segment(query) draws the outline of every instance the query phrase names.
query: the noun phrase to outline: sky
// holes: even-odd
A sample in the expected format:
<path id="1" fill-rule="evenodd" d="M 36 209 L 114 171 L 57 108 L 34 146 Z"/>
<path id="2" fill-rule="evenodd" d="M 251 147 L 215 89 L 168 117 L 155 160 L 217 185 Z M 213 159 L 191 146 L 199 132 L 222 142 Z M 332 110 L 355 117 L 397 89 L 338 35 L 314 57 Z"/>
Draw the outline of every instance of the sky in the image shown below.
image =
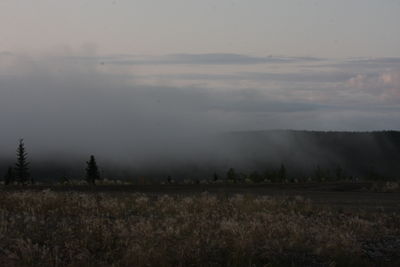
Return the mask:
<path id="1" fill-rule="evenodd" d="M 34 147 L 47 153 L 66 150 L 70 152 L 95 151 L 118 155 L 130 142 L 142 154 L 156 155 L 180 146 L 184 154 L 187 144 L 202 146 L 206 134 L 223 132 L 277 129 L 366 131 L 377 130 L 400 130 L 400 15 L 400 2 L 396 0 L 278 0 L 202 0 L 71 0 L 65 1 L 43 0 L 28 1 L 18 0 L 1 0 L 0 5 L 0 124 L 2 128 L 1 148 L 6 151 L 12 151 L 19 137 L 23 137 Z"/>
<path id="2" fill-rule="evenodd" d="M 311 56 L 336 58 L 351 57 L 389 57 L 400 56 L 399 46 L 400 42 L 399 22 L 400 2 L 396 0 L 337 0 L 333 1 L 323 0 L 205 0 L 201 1 L 193 0 L 73 0 L 65 1 L 43 0 L 30 1 L 22 0 L 2 0 L 0 4 L 0 50 L 39 51 L 59 46 L 76 47 L 91 45 L 101 54 L 141 54 L 210 53 L 225 53 L 246 54 L 262 56 L 271 55 Z"/>

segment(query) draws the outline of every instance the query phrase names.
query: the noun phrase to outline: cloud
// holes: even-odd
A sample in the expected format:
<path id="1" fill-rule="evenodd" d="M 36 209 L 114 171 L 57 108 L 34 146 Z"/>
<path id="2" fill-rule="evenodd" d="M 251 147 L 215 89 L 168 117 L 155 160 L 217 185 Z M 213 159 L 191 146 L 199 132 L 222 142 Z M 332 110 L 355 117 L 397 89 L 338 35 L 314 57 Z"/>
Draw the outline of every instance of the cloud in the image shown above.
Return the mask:
<path id="1" fill-rule="evenodd" d="M 300 72 L 294 73 L 288 72 L 284 73 L 262 72 L 244 72 L 225 74 L 199 73 L 189 73 L 175 74 L 152 76 L 153 77 L 165 79 L 195 80 L 243 80 L 266 81 L 291 82 L 300 83 L 329 83 L 344 82 L 352 78 L 355 74 L 352 73 L 335 71 L 331 72 L 326 72 L 308 71 L 306 72 Z"/>
<path id="2" fill-rule="evenodd" d="M 36 153 L 43 154 L 63 151 L 67 153 L 99 153 L 117 159 L 164 157 L 182 157 L 182 155 L 199 155 L 211 143 L 209 136 L 221 132 L 248 128 L 255 129 L 260 122 L 271 124 L 259 114 L 304 111 L 314 110 L 314 105 L 287 101 L 274 101 L 274 95 L 267 96 L 259 90 L 216 91 L 209 88 L 158 86 L 141 85 L 122 75 L 108 72 L 105 68 L 92 61 L 77 62 L 72 60 L 59 60 L 65 56 L 61 55 L 47 56 L 8 56 L 7 60 L 0 58 L 0 122 L 2 126 L 1 153 L 14 151 L 15 141 L 22 136 Z M 251 113 L 259 113 L 253 119 Z"/>
<path id="3" fill-rule="evenodd" d="M 260 57 L 226 53 L 211 53 L 209 54 L 176 54 L 161 56 L 144 56 L 120 55 L 101 57 L 77 57 L 74 59 L 87 60 L 94 60 L 109 64 L 124 65 L 150 65 L 167 64 L 174 65 L 178 64 L 199 65 L 247 65 L 260 64 L 283 63 L 308 62 L 314 62 L 322 60 L 322 59 L 311 57 L 280 57 L 276 56 Z"/>
<path id="4" fill-rule="evenodd" d="M 383 58 L 377 58 L 359 59 L 354 59 L 349 61 L 350 63 L 367 64 L 400 64 L 400 58 L 398 57 L 387 57 Z"/>
<path id="5" fill-rule="evenodd" d="M 379 79 L 384 86 L 385 88 L 383 97 L 386 99 L 393 99 L 400 100 L 400 70 L 396 71 L 391 71 L 383 73 L 380 75 Z"/>
<path id="6" fill-rule="evenodd" d="M 35 56 L 19 55 L 0 55 L 0 123 L 2 130 L 1 153 L 14 153 L 16 139 L 24 136 L 31 150 L 39 154 L 54 153 L 100 154 L 116 160 L 122 159 L 128 162 L 138 159 L 147 159 L 156 157 L 180 158 L 205 156 L 213 145 L 212 135 L 233 130 L 294 129 L 330 129 L 343 130 L 346 126 L 351 130 L 357 130 L 357 122 L 361 115 L 367 123 L 367 117 L 380 118 L 379 122 L 369 121 L 372 129 L 376 126 L 390 128 L 397 127 L 393 115 L 399 112 L 395 102 L 374 101 L 379 98 L 394 101 L 399 91 L 399 71 L 384 71 L 375 75 L 345 73 L 338 70 L 330 72 L 308 71 L 274 73 L 248 72 L 221 74 L 205 73 L 199 78 L 205 80 L 221 78 L 229 80 L 233 77 L 258 80 L 259 87 L 252 87 L 232 81 L 241 85 L 233 89 L 227 85 L 217 88 L 210 86 L 176 86 L 169 84 L 145 85 L 135 80 L 136 74 L 130 76 L 98 64 L 93 58 L 101 58 L 90 54 L 86 56 L 81 53 L 77 56 L 54 53 L 50 55 Z M 393 103 L 391 108 L 385 109 L 387 103 Z M 347 113 L 346 119 L 337 115 Z M 264 82 L 270 79 L 275 82 L 271 83 Z M 374 96 L 373 90 L 380 92 Z"/>
<path id="7" fill-rule="evenodd" d="M 14 54 L 8 51 L 1 51 L 0 53 L 0 57 L 14 56 Z"/>
<path id="8" fill-rule="evenodd" d="M 362 74 L 358 74 L 355 76 L 350 78 L 347 83 L 349 87 L 360 89 L 373 89 L 378 87 L 378 84 L 379 80 L 377 75 L 370 75 Z"/>
<path id="9" fill-rule="evenodd" d="M 385 58 L 372 58 L 350 59 L 337 61 L 333 61 L 325 63 L 319 65 L 319 67 L 324 67 L 341 69 L 343 71 L 348 70 L 352 71 L 365 72 L 371 73 L 372 72 L 380 71 L 383 69 L 400 69 L 400 57 L 387 57 Z"/>
<path id="10" fill-rule="evenodd" d="M 390 71 L 385 71 L 378 74 L 370 75 L 363 74 L 359 74 L 349 79 L 347 83 L 350 88 L 356 88 L 361 90 L 372 95 L 379 97 L 380 100 L 389 102 L 398 102 L 400 99 L 400 70 L 388 70 Z"/>

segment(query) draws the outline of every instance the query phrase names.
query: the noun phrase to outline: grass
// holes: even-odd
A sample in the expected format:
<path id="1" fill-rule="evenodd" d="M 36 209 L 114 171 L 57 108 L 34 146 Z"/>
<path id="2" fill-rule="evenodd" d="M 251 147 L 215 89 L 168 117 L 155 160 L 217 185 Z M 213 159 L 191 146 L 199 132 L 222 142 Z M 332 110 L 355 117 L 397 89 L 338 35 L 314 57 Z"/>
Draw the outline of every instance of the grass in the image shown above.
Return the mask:
<path id="1" fill-rule="evenodd" d="M 378 266 L 400 266 L 400 214 L 385 212 L 366 212 L 360 211 L 345 213 L 327 206 L 316 206 L 310 201 L 301 197 L 277 197 L 242 195 L 226 196 L 205 193 L 188 196 L 170 195 L 150 195 L 134 193 L 122 193 L 55 192 L 47 190 L 37 192 L 27 190 L 18 192 L 0 191 L 0 266 L 7 266 L 280 266 Z"/>

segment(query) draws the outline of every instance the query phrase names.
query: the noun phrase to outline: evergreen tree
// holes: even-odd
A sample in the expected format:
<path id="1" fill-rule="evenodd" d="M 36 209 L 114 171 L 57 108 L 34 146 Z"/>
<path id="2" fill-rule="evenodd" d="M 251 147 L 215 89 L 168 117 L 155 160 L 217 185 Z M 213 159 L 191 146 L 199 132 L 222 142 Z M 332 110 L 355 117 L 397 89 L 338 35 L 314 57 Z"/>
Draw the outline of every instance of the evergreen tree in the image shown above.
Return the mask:
<path id="1" fill-rule="evenodd" d="M 232 168 L 230 168 L 227 173 L 227 179 L 228 181 L 232 181 L 236 183 L 237 181 L 237 176 L 235 170 Z"/>
<path id="2" fill-rule="evenodd" d="M 86 174 L 86 181 L 90 184 L 94 185 L 96 181 L 100 179 L 100 175 L 98 167 L 94 156 L 92 154 L 89 161 L 87 161 Z"/>
<path id="3" fill-rule="evenodd" d="M 29 169 L 29 163 L 27 158 L 27 154 L 23 140 L 24 139 L 20 139 L 19 141 L 19 145 L 17 149 L 17 161 L 15 165 L 16 177 L 16 181 L 21 184 L 26 184 L 28 181 L 30 176 Z"/>
<path id="4" fill-rule="evenodd" d="M 172 180 L 171 176 L 168 176 L 167 178 L 167 182 L 168 184 L 172 184 Z"/>
<path id="5" fill-rule="evenodd" d="M 264 176 L 263 174 L 264 180 L 267 180 L 274 183 L 277 182 L 278 182 L 277 179 L 277 172 L 276 170 L 266 169 L 264 172 Z"/>
<path id="6" fill-rule="evenodd" d="M 249 177 L 250 180 L 255 183 L 262 183 L 264 180 L 263 176 L 261 175 L 256 171 L 255 171 L 251 173 Z"/>
<path id="7" fill-rule="evenodd" d="M 327 180 L 327 172 L 320 167 L 320 165 L 317 165 L 316 169 L 314 171 L 314 176 L 315 180 L 319 182 L 323 182 L 323 181 Z"/>
<path id="8" fill-rule="evenodd" d="M 345 179 L 345 175 L 344 171 L 341 166 L 337 166 L 337 168 L 335 170 L 335 176 L 337 180 L 343 180 Z"/>
<path id="9" fill-rule="evenodd" d="M 286 169 L 284 165 L 285 164 L 281 164 L 281 166 L 278 172 L 278 178 L 280 181 L 281 182 L 285 182 L 287 177 L 286 176 Z"/>
<path id="10" fill-rule="evenodd" d="M 213 181 L 216 182 L 217 182 L 219 178 L 217 173 L 215 172 L 213 176 Z"/>
<path id="11" fill-rule="evenodd" d="M 13 168 L 10 166 L 7 170 L 6 174 L 4 178 L 4 184 L 7 185 L 12 184 L 14 181 L 14 175 Z"/>

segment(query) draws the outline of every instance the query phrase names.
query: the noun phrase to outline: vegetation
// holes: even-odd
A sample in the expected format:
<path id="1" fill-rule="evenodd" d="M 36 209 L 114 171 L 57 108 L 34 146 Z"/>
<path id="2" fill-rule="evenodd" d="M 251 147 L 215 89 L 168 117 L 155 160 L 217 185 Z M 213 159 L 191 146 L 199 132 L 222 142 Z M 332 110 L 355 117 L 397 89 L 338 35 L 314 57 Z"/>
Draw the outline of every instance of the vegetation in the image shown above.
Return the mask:
<path id="1" fill-rule="evenodd" d="M 316 182 L 349 181 L 399 181 L 400 165 L 400 132 L 390 131 L 372 132 L 368 133 L 295 131 L 262 131 L 256 132 L 231 133 L 224 137 L 224 142 L 214 148 L 220 152 L 218 159 L 210 159 L 205 161 L 201 159 L 183 160 L 178 162 L 170 161 L 166 164 L 162 161 L 123 167 L 123 163 L 110 163 L 102 166 L 102 178 L 136 181 L 140 183 L 160 183 L 177 184 L 186 181 L 200 184 L 205 182 L 224 183 L 293 183 Z M 4 174 L 4 184 L 26 184 L 30 182 L 45 181 L 52 182 L 61 180 L 66 184 L 74 180 L 81 179 L 92 185 L 98 183 L 100 176 L 94 155 L 88 162 L 86 169 L 82 168 L 80 160 L 67 159 L 58 161 L 41 161 L 35 158 L 35 164 L 30 164 L 23 140 L 20 141 L 17 151 L 17 164 L 13 164 L 14 160 L 3 158 L 0 162 L 0 173 Z M 9 168 L 10 164 L 14 167 L 10 173 Z"/>
<path id="2" fill-rule="evenodd" d="M 27 158 L 27 154 L 23 140 L 24 139 L 20 139 L 18 148 L 17 149 L 17 161 L 15 167 L 16 175 L 16 179 L 18 183 L 24 185 L 28 183 L 30 177 L 29 168 L 29 163 Z M 31 179 L 30 182 L 33 183 L 33 179 Z"/>
<path id="3" fill-rule="evenodd" d="M 90 159 L 87 163 L 86 174 L 86 180 L 88 184 L 94 185 L 97 182 L 95 181 L 100 179 L 100 175 L 98 167 L 94 156 L 92 155 L 91 154 Z"/>
<path id="4" fill-rule="evenodd" d="M 226 177 L 228 181 L 235 183 L 238 181 L 237 175 L 235 170 L 232 168 L 230 168 L 227 173 Z"/>
<path id="5" fill-rule="evenodd" d="M 244 196 L 240 195 L 228 197 L 207 194 L 193 195 L 189 197 L 164 195 L 152 196 L 142 194 L 70 193 L 57 193 L 48 190 L 40 192 L 0 192 L 0 265 L 5 266 L 274 266 L 377 266 L 399 266 L 400 240 L 400 215 L 380 212 L 361 212 L 345 213 L 326 207 L 316 207 L 309 201 L 300 197 L 289 198 Z"/>
<path id="6" fill-rule="evenodd" d="M 377 266 L 400 266 L 400 215 L 393 212 L 359 210 L 348 213 L 331 207 L 316 205 L 302 197 L 280 197 L 200 194 L 193 190 L 190 196 L 164 195 L 155 193 L 148 195 L 135 193 L 130 195 L 123 188 L 138 188 L 124 181 L 100 179 L 100 172 L 94 155 L 86 162 L 85 179 L 75 180 L 64 175 L 57 177 L 62 184 L 50 188 L 67 188 L 56 193 L 48 189 L 41 191 L 41 185 L 26 187 L 5 187 L 0 192 L 0 266 L 220 266 Z M 244 172 L 232 167 L 222 172 L 227 174 L 219 176 L 216 169 L 212 170 L 200 180 L 199 175 L 194 178 L 184 180 L 168 175 L 166 180 L 154 180 L 139 176 L 142 185 L 168 183 L 179 189 L 191 188 L 176 186 L 184 181 L 201 189 L 203 184 L 215 184 L 215 192 L 222 192 L 230 187 L 236 190 L 246 183 L 264 183 L 271 187 L 270 183 L 295 183 L 345 181 L 358 181 L 338 164 L 331 168 L 317 164 L 310 174 L 299 174 L 287 164 L 283 163 L 265 166 L 264 171 L 256 170 Z M 17 164 L 7 169 L 4 178 L 4 185 L 33 183 L 28 156 L 22 138 L 17 149 Z M 394 180 L 365 184 L 356 191 L 383 192 L 391 193 L 400 192 L 400 183 Z M 366 178 L 377 180 L 379 175 L 371 165 Z M 99 190 L 117 185 L 115 193 Z M 338 186 L 348 186 L 353 183 L 344 183 Z M 94 188 L 81 185 L 100 185 Z M 257 189 L 260 185 L 248 186 Z M 82 191 L 78 194 L 74 189 Z"/>

